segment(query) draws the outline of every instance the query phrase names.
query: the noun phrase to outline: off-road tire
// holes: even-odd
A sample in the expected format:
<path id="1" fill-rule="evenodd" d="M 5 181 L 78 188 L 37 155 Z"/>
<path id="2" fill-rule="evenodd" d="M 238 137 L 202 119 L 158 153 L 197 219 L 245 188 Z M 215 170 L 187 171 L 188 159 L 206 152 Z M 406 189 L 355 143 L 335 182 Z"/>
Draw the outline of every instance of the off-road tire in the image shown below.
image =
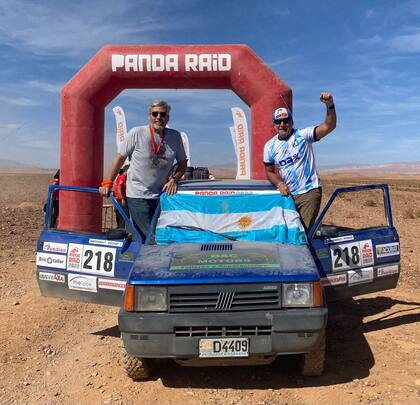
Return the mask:
<path id="1" fill-rule="evenodd" d="M 319 376 L 323 374 L 325 362 L 326 342 L 325 332 L 323 333 L 318 347 L 312 352 L 303 354 L 302 358 L 301 369 L 301 374 L 304 376 Z"/>
<path id="2" fill-rule="evenodd" d="M 135 381 L 148 379 L 151 374 L 151 363 L 149 359 L 139 358 L 140 357 L 135 357 L 128 355 L 124 350 L 122 357 L 122 363 L 125 371 L 128 376 Z"/>

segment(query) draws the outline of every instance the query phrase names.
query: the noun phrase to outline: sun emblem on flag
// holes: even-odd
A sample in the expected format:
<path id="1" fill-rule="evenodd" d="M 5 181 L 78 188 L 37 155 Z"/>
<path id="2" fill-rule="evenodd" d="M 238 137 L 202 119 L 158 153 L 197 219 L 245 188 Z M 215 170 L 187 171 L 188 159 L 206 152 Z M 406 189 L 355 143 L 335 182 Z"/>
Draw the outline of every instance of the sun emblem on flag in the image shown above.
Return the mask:
<path id="1" fill-rule="evenodd" d="M 252 219 L 248 216 L 244 216 L 240 218 L 238 222 L 240 227 L 240 228 L 245 229 L 249 227 L 252 223 Z"/>

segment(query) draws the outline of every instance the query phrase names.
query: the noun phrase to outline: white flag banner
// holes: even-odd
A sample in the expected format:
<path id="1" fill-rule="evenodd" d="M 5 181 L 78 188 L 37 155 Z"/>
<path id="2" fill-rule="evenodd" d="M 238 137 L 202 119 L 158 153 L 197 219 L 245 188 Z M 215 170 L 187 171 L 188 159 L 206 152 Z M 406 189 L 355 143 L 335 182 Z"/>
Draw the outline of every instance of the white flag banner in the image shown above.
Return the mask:
<path id="1" fill-rule="evenodd" d="M 237 148 L 236 139 L 235 128 L 233 127 L 229 127 L 230 132 L 232 140 L 234 147 L 236 157 L 237 155 Z"/>
<path id="2" fill-rule="evenodd" d="M 187 134 L 184 132 L 180 132 L 184 148 L 188 161 L 188 166 L 192 166 L 190 158 L 190 153 L 189 142 Z"/>
<path id="3" fill-rule="evenodd" d="M 121 106 L 117 106 L 113 108 L 114 115 L 116 120 L 117 133 L 116 131 L 116 140 L 117 146 L 118 146 L 124 142 L 126 138 L 127 132 L 126 122 L 125 115 L 123 110 Z"/>
<path id="4" fill-rule="evenodd" d="M 117 150 L 119 150 L 119 146 L 125 142 L 127 134 L 127 130 L 126 123 L 125 114 L 121 106 L 117 106 L 113 108 L 114 115 L 116 120 L 116 126 L 117 130 L 116 133 L 116 138 Z M 128 165 L 129 164 L 129 160 L 128 157 L 124 163 L 124 165 Z"/>
<path id="5" fill-rule="evenodd" d="M 250 143 L 246 118 L 244 111 L 237 107 L 231 109 L 233 117 L 234 125 L 235 142 L 236 146 L 237 164 L 237 172 L 236 179 L 243 179 L 243 180 L 251 178 L 250 155 Z"/>

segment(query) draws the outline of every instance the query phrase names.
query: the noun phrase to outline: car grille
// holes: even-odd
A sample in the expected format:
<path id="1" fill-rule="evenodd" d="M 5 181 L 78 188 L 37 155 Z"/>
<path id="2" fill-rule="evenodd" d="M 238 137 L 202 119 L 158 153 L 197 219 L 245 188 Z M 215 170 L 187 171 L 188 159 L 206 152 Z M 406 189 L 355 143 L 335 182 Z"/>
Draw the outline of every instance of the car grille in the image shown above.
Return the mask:
<path id="1" fill-rule="evenodd" d="M 281 301 L 280 286 L 275 284 L 270 285 L 252 284 L 232 285 L 234 286 L 219 285 L 210 285 L 190 286 L 186 287 L 182 286 L 172 287 L 169 288 L 169 312 L 212 312 L 245 311 L 251 311 L 273 309 L 279 309 L 281 306 Z"/>
<path id="2" fill-rule="evenodd" d="M 232 244 L 226 243 L 218 244 L 212 243 L 210 244 L 202 244 L 201 247 L 201 251 L 223 251 L 232 250 Z"/>
<path id="3" fill-rule="evenodd" d="M 272 331 L 272 326 L 238 326 L 216 327 L 196 326 L 194 327 L 174 327 L 175 337 L 226 337 L 233 336 L 237 337 L 246 336 L 259 336 L 270 335 Z"/>

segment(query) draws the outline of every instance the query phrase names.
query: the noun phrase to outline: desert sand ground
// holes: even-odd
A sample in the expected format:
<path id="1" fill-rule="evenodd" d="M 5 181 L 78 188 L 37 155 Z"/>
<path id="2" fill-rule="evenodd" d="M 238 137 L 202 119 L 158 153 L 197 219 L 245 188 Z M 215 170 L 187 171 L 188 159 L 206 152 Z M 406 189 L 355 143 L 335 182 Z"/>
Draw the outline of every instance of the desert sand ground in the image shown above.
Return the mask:
<path id="1" fill-rule="evenodd" d="M 0 216 L 0 404 L 229 404 L 290 404 L 419 404 L 420 382 L 419 320 L 420 316 L 419 274 L 420 268 L 420 176 L 373 176 L 369 178 L 342 174 L 323 176 L 325 199 L 336 186 L 369 182 L 390 183 L 394 220 L 401 238 L 402 270 L 397 289 L 353 298 L 330 306 L 326 368 L 323 377 L 300 377 L 293 355 L 269 366 L 226 368 L 183 368 L 170 362 L 162 362 L 157 376 L 146 382 L 134 382 L 126 377 L 120 364 L 121 343 L 117 323 L 117 308 L 47 298 L 40 296 L 35 279 L 35 244 L 43 223 L 42 207 L 51 175 L 31 174 L 2 174 L 0 181 Z"/>

